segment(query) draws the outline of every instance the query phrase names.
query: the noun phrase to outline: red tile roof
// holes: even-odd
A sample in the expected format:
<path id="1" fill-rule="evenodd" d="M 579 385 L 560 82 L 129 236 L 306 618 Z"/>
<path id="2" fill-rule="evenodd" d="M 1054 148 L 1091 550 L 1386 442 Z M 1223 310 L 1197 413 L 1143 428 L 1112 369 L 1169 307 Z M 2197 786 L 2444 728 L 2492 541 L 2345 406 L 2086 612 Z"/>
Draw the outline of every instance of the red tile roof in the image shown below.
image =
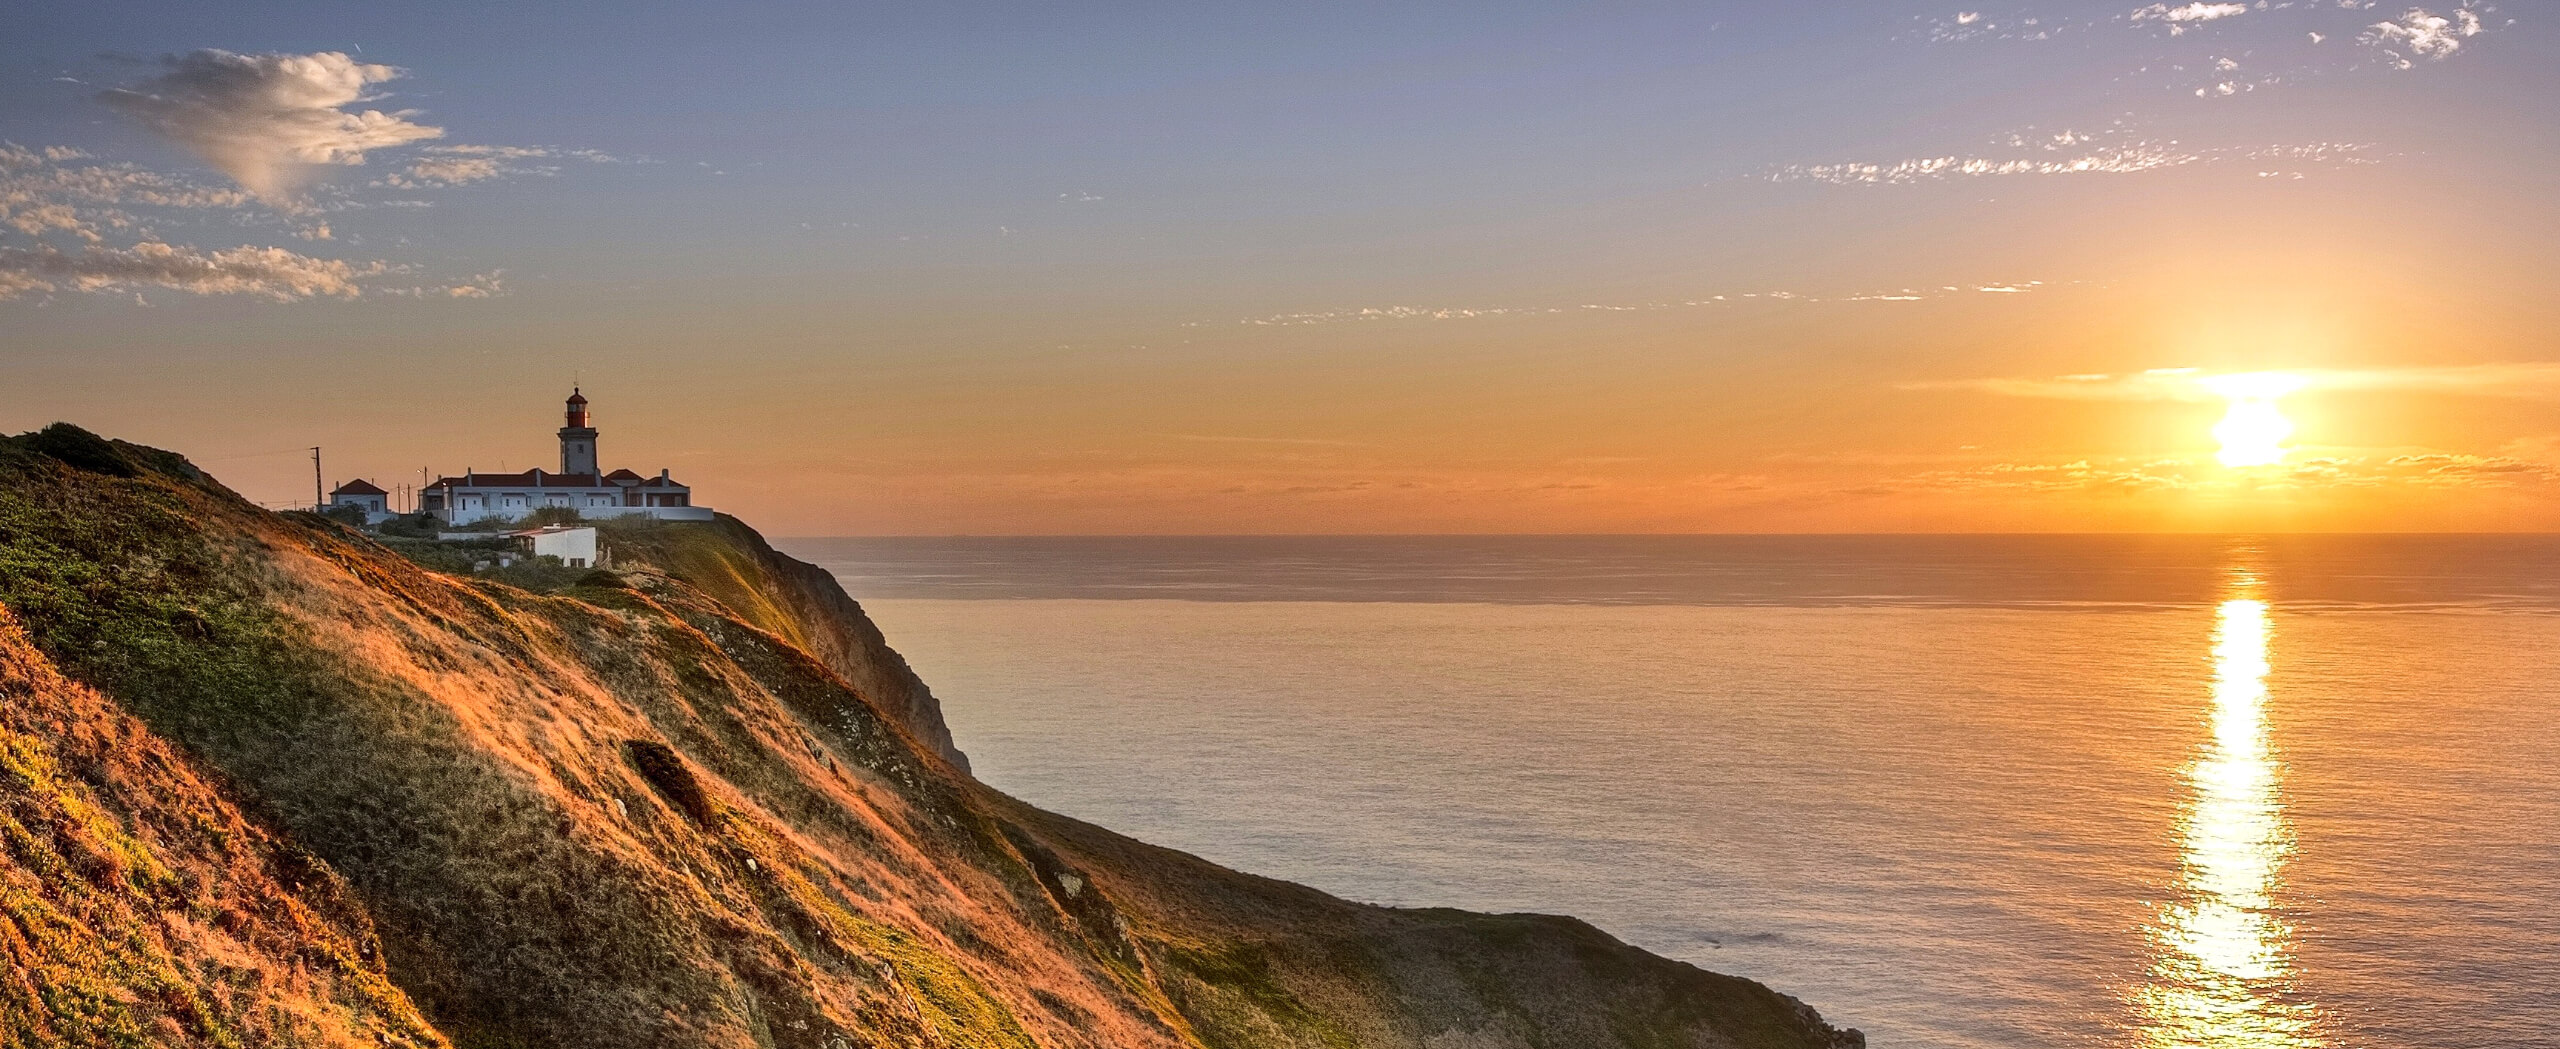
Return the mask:
<path id="1" fill-rule="evenodd" d="M 662 478 L 644 478 L 626 469 L 619 469 L 600 478 L 594 475 L 552 473 L 538 469 L 517 473 L 491 474 L 473 473 L 468 478 L 449 476 L 442 477 L 426 487 L 432 489 L 455 488 L 568 488 L 591 489 L 615 487 L 634 482 L 643 487 L 688 487 L 678 482 Z"/>
<path id="2" fill-rule="evenodd" d="M 389 495 L 386 491 L 363 479 L 354 479 L 339 486 L 329 494 L 336 495 Z"/>

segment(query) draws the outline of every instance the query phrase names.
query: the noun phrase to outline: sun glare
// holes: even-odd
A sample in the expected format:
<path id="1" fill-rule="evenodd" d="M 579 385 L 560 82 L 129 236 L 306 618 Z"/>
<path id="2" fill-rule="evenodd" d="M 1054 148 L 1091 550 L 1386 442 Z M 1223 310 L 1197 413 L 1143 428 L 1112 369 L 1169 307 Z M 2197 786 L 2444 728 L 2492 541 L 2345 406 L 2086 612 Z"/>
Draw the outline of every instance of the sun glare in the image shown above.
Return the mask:
<path id="1" fill-rule="evenodd" d="M 2229 400 L 2228 412 L 2211 430 L 2221 445 L 2216 457 L 2224 466 L 2233 468 L 2271 465 L 2281 462 L 2286 452 L 2283 442 L 2293 434 L 2295 426 L 2278 407 L 2278 399 L 2303 387 L 2301 378 L 2280 371 L 2216 376 L 2201 380 L 2207 388 Z"/>

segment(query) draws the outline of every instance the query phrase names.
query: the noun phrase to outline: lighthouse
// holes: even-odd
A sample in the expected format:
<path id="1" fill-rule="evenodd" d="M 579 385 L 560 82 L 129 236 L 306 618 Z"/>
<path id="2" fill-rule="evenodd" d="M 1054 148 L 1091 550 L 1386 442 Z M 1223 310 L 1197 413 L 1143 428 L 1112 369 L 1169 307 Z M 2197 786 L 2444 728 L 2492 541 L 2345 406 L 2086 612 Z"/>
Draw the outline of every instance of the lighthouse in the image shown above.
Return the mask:
<path id="1" fill-rule="evenodd" d="M 565 405 L 565 426 L 558 431 L 561 449 L 561 473 L 593 477 L 598 474 L 597 431 L 590 424 L 586 398 L 575 386 Z"/>
<path id="2" fill-rule="evenodd" d="M 565 403 L 565 425 L 558 430 L 561 469 L 556 473 L 537 468 L 514 474 L 492 474 L 467 469 L 460 477 L 447 476 L 421 488 L 420 509 L 458 527 L 494 518 L 512 522 L 538 510 L 570 510 L 584 518 L 645 517 L 659 520 L 712 521 L 712 509 L 692 504 L 690 486 L 674 480 L 666 469 L 653 478 L 628 469 L 600 472 L 596 430 L 591 424 L 587 399 L 575 387 Z"/>

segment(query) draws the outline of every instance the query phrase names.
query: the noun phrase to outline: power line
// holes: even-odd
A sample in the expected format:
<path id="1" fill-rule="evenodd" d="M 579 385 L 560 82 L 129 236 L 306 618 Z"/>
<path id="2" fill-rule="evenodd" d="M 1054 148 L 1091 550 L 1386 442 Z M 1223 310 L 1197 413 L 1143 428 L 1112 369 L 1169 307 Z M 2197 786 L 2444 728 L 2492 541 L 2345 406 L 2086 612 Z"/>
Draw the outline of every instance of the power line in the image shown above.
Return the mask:
<path id="1" fill-rule="evenodd" d="M 309 451 L 308 445 L 262 452 L 254 452 L 212 457 L 190 457 L 190 461 L 200 463 L 221 462 L 247 458 L 266 457 L 285 454 L 300 454 Z"/>

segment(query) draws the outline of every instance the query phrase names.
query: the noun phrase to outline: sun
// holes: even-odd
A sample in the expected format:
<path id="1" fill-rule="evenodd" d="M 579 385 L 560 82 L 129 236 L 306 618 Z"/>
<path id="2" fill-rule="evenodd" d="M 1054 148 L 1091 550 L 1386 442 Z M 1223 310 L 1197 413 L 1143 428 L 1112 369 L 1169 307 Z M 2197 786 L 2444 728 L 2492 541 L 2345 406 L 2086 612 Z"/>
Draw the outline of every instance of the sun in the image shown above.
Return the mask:
<path id="1" fill-rule="evenodd" d="M 2302 378 L 2283 372 L 2260 372 L 2214 376 L 2201 380 L 2204 386 L 2229 400 L 2228 412 L 2210 431 L 2221 444 L 2216 458 L 2225 466 L 2235 468 L 2280 464 L 2287 452 L 2283 442 L 2293 434 L 2295 426 L 2278 408 L 2278 399 L 2303 387 Z"/>

